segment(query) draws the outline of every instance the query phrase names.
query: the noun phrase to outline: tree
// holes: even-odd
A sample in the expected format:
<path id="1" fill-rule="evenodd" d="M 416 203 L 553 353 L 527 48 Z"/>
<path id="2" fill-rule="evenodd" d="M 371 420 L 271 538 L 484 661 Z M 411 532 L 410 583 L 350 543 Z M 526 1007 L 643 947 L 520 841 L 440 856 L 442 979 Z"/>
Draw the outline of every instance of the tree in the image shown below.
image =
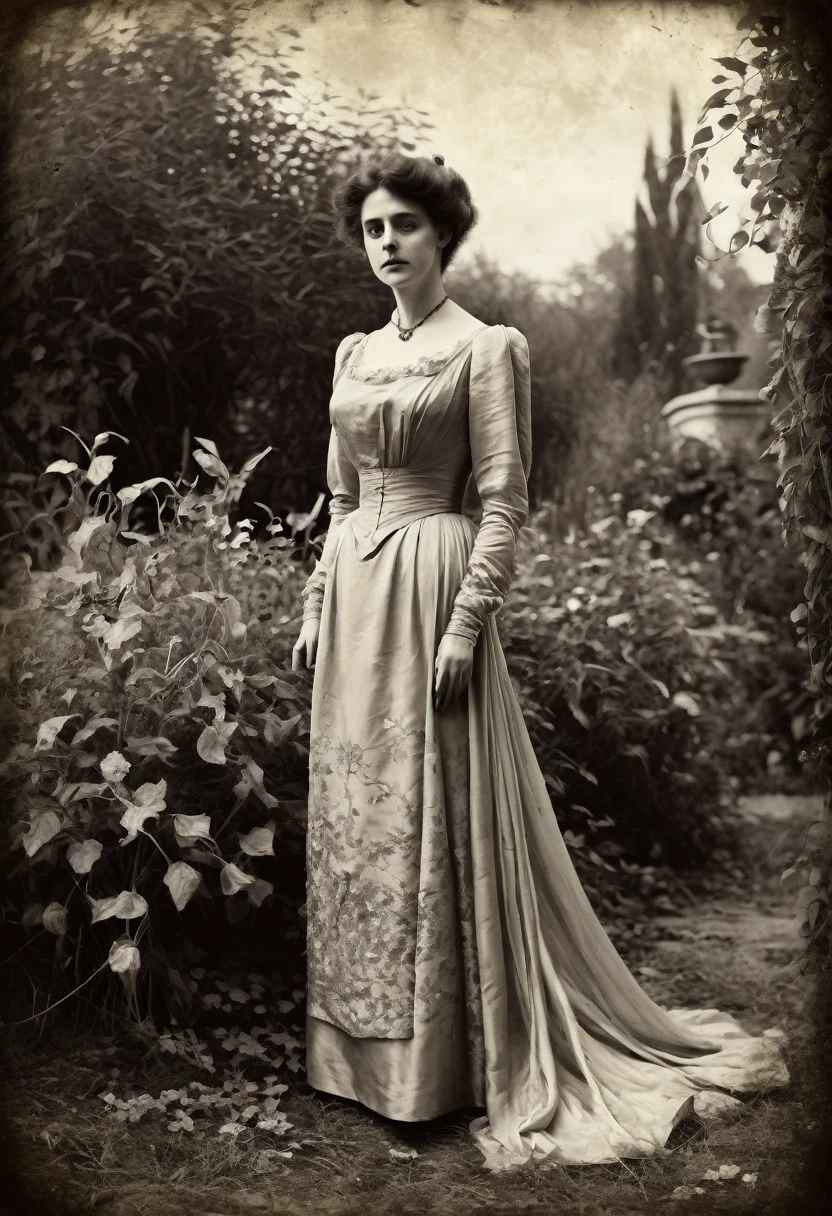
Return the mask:
<path id="1" fill-rule="evenodd" d="M 350 105 L 300 77 L 298 31 L 265 23 L 257 44 L 231 9 L 214 21 L 194 4 L 138 24 L 108 9 L 78 29 L 77 17 L 62 26 L 41 26 L 40 41 L 22 46 L 15 99 L 5 267 L 2 426 L 18 472 L 42 467 L 55 456 L 78 456 L 76 441 L 60 428 L 68 426 L 88 440 L 105 428 L 131 439 L 116 470 L 121 485 L 154 475 L 197 472 L 189 456 L 195 434 L 217 438 L 233 463 L 268 443 L 275 448 L 251 490 L 279 513 L 313 500 L 324 479 L 328 430 L 327 410 L 335 345 L 348 329 L 373 328 L 384 318 L 384 293 L 356 256 L 333 239 L 328 200 L 334 174 L 367 146 L 413 147 L 406 137 L 420 127 L 419 113 L 404 122 L 367 93 Z"/>
<path id="2" fill-rule="evenodd" d="M 670 110 L 670 155 L 663 168 L 658 165 L 651 137 L 645 149 L 644 179 L 647 205 L 636 199 L 634 224 L 633 285 L 622 310 L 618 341 L 617 373 L 630 380 L 648 366 L 653 366 L 665 382 L 668 397 L 680 391 L 683 375 L 682 358 L 692 352 L 697 312 L 697 257 L 699 246 L 697 223 L 703 210 L 698 188 L 693 180 L 681 180 L 685 165 L 685 149 L 678 97 L 672 94 Z"/>

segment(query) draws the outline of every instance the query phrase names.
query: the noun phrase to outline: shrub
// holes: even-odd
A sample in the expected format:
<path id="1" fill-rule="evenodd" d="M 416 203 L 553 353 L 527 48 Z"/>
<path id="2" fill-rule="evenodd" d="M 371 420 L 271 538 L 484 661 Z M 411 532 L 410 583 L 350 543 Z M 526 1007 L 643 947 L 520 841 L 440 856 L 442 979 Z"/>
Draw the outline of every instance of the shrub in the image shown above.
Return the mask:
<path id="1" fill-rule="evenodd" d="M 746 750 L 746 763 L 739 775 L 748 783 L 768 765 L 799 771 L 802 752 L 810 736 L 812 699 L 805 656 L 806 645 L 795 628 L 794 614 L 802 599 L 805 573 L 794 539 L 784 535 L 776 473 L 771 461 L 761 467 L 745 459 L 705 451 L 704 445 L 688 442 L 675 460 L 666 452 L 652 452 L 636 461 L 631 474 L 620 481 L 620 493 L 613 496 L 623 517 L 636 506 L 654 510 L 663 524 L 663 550 L 705 587 L 735 640 L 736 659 L 748 700 L 743 725 L 757 743 Z"/>
<path id="2" fill-rule="evenodd" d="M 676 573 L 644 534 L 644 519 L 638 514 L 623 524 L 615 513 L 598 517 L 586 531 L 553 541 L 540 516 L 525 530 L 510 600 L 502 623 L 510 669 L 519 686 L 525 716 L 562 825 L 593 848 L 587 857 L 598 866 L 621 857 L 632 863 L 698 864 L 720 843 L 730 843 L 731 784 L 714 745 L 735 681 L 723 665 L 724 646 L 707 630 L 715 618 L 709 594 L 691 577 Z"/>
<path id="3" fill-rule="evenodd" d="M 526 720 L 561 822 L 586 882 L 600 891 L 612 881 L 598 875 L 598 867 L 628 868 L 663 863 L 684 870 L 729 857 L 737 845 L 736 795 L 754 786 L 772 753 L 789 759 L 796 770 L 809 696 L 788 610 L 797 600 L 800 573 L 769 512 L 744 514 L 726 499 L 709 532 L 699 534 L 705 556 L 673 520 L 674 495 L 658 493 L 679 477 L 657 454 L 639 461 L 620 493 L 590 495 L 586 528 L 553 535 L 545 509 L 535 515 L 522 535 L 511 598 L 501 621 L 510 670 L 517 683 Z M 780 576 L 784 584 L 770 600 L 756 582 Z"/>
<path id="4" fill-rule="evenodd" d="M 25 908 L 21 924 L 55 935 L 58 960 L 78 976 L 104 969 L 119 974 L 133 1012 L 143 1011 L 149 971 L 171 995 L 169 951 L 211 915 L 206 907 L 223 901 L 230 921 L 244 920 L 269 901 L 298 896 L 305 807 L 309 687 L 287 669 L 302 576 L 291 556 L 293 542 L 270 515 L 259 534 L 250 518 L 231 523 L 228 515 L 265 451 L 231 474 L 211 441 L 203 440 L 193 456 L 214 484 L 207 491 L 158 477 L 113 493 L 103 487 L 115 459 L 100 452 L 108 436 L 99 434 L 84 468 L 59 460 L 50 472 L 70 479 L 71 494 L 49 517 L 62 558 L 52 569 L 21 573 L 19 602 L 4 611 L 4 701 L 14 746 L 3 768 L 7 807 L 13 808 L 12 849 L 24 854 L 13 870 L 13 891 Z M 131 529 L 131 509 L 142 494 L 156 505 L 157 527 L 153 533 Z M 287 888 L 275 890 L 276 876 L 286 876 Z"/>

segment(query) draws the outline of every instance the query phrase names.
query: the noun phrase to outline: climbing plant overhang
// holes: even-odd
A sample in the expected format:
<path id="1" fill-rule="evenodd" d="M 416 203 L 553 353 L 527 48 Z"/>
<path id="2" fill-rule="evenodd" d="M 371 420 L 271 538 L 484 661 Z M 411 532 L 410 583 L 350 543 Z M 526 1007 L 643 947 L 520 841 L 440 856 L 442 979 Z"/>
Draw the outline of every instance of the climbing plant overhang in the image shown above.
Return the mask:
<path id="1" fill-rule="evenodd" d="M 802 6 L 752 3 L 736 26 L 742 37 L 734 55 L 716 59 L 722 71 L 712 79 L 718 89 L 706 100 L 687 155 L 686 174 L 707 177 L 709 149 L 729 138 L 739 140 L 741 153 L 733 169 L 751 193 L 748 213 L 717 257 L 732 257 L 748 245 L 778 252 L 772 289 L 754 324 L 758 331 L 772 334 L 777 346 L 769 362 L 773 375 L 761 394 L 772 403 L 774 439 L 768 450 L 778 456 L 784 534 L 798 538 L 807 573 L 803 600 L 791 614 L 809 658 L 810 684 L 815 696 L 814 735 L 810 755 L 826 774 L 828 791 L 832 794 L 832 286 L 832 103 L 829 85 L 829 5 Z M 799 901 L 803 915 L 802 931 L 826 966 L 832 963 L 832 818 L 828 796 L 826 817 L 810 831 L 804 852 L 790 871 L 802 882 Z M 718 201 L 703 222 L 712 241 L 711 220 L 728 208 Z"/>

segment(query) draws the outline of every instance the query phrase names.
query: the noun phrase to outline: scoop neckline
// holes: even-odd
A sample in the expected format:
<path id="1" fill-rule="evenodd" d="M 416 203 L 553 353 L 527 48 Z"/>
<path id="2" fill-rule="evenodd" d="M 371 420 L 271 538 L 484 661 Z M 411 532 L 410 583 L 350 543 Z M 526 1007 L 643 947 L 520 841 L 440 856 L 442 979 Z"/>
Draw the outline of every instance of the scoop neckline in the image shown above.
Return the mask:
<path id="1" fill-rule="evenodd" d="M 483 323 L 468 335 L 464 336 L 450 347 L 434 355 L 425 355 L 408 364 L 385 365 L 371 368 L 363 368 L 362 361 L 365 348 L 370 334 L 364 334 L 351 350 L 346 373 L 352 379 L 368 382 L 382 382 L 412 376 L 436 374 L 467 346 L 471 344 L 476 336 L 484 330 L 490 328 L 487 323 Z"/>

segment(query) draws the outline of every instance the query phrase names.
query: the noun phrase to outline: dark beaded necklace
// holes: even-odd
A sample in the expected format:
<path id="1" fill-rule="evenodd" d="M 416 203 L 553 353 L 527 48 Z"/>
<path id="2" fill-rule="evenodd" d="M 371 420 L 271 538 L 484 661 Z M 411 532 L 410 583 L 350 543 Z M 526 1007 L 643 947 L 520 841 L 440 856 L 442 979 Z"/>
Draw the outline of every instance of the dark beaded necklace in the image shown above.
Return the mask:
<path id="1" fill-rule="evenodd" d="M 400 326 L 396 315 L 392 319 L 398 331 L 398 337 L 403 341 L 409 340 L 416 328 L 420 326 L 432 315 L 450 298 L 446 294 L 441 301 L 432 309 L 418 322 L 413 326 L 408 328 Z"/>

